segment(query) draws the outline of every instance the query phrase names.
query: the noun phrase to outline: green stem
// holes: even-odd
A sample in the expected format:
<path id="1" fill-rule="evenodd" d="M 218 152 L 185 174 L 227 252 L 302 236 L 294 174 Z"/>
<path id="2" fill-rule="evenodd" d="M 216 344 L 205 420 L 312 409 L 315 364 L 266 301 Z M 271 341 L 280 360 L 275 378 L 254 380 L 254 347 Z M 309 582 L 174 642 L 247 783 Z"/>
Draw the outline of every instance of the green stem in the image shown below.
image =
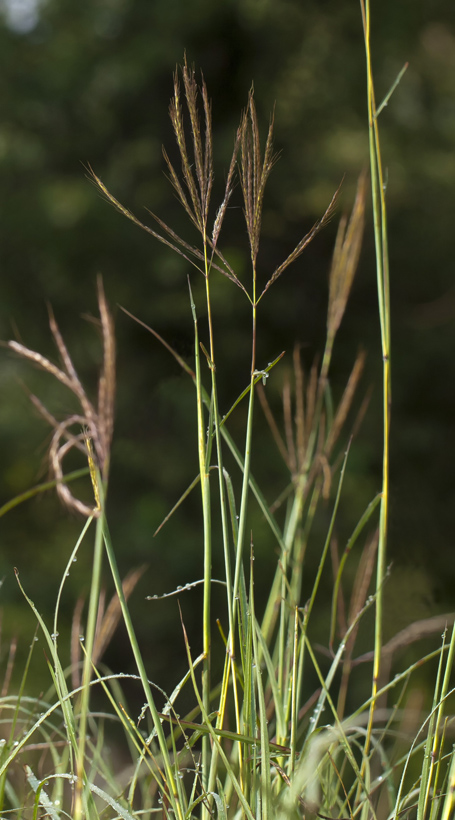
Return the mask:
<path id="1" fill-rule="evenodd" d="M 228 614 L 229 633 L 233 636 L 234 626 L 232 600 L 232 580 L 229 533 L 229 522 L 227 510 L 227 503 L 222 449 L 221 430 L 221 422 L 218 403 L 216 376 L 216 371 L 214 363 L 214 350 L 212 328 L 211 308 L 209 284 L 209 277 L 206 276 L 206 295 L 208 310 L 210 334 L 210 353 L 212 365 L 211 370 L 213 418 L 216 446 L 222 532 L 226 585 L 226 594 Z M 216 745 L 212 750 L 210 761 L 210 767 L 207 779 L 207 792 L 212 792 L 215 788 L 217 770 L 218 754 Z M 206 710 L 210 712 L 210 679 L 209 677 L 206 697 L 204 703 Z M 220 708 L 218 713 L 217 728 L 221 728 L 224 720 L 224 709 Z M 210 595 L 211 574 L 207 580 L 208 588 L 208 594 Z M 210 617 L 210 598 L 208 598 L 207 616 Z M 209 747 L 209 735 L 205 739 L 208 753 Z M 201 393 L 201 408 L 203 399 Z M 226 649 L 229 653 L 229 643 Z M 208 770 L 205 766 L 203 772 Z"/>
<path id="2" fill-rule="evenodd" d="M 85 650 L 82 677 L 82 685 L 80 701 L 79 729 L 76 768 L 78 778 L 77 783 L 74 812 L 74 820 L 81 820 L 84 808 L 83 804 L 85 800 L 83 792 L 85 752 L 87 733 L 87 724 L 90 705 L 90 683 L 91 679 L 93 650 L 100 592 L 103 549 L 104 510 L 97 519 L 95 537 L 87 626 L 85 638 Z"/>
<path id="3" fill-rule="evenodd" d="M 103 531 L 105 547 L 114 583 L 121 609 L 123 618 L 134 657 L 155 730 L 165 770 L 165 780 L 168 790 L 167 797 L 176 820 L 184 820 L 184 812 L 179 799 L 177 786 L 167 744 L 159 714 L 157 710 L 134 629 L 131 617 L 125 597 L 121 580 L 106 520 L 102 520 L 104 525 Z"/>
<path id="4" fill-rule="evenodd" d="M 197 410 L 198 450 L 203 519 L 204 557 L 203 617 L 203 644 L 202 697 L 205 710 L 210 713 L 210 655 L 211 633 L 210 615 L 211 595 L 211 506 L 208 457 L 211 439 L 211 430 L 205 436 L 199 342 L 197 319 L 195 305 L 190 286 L 190 296 L 194 327 L 195 355 L 195 379 L 197 395 Z M 207 788 L 208 781 L 209 739 L 205 735 L 202 740 L 202 779 L 204 788 Z M 210 305 L 208 285 L 208 279 L 206 278 L 208 304 Z M 212 358 L 210 358 L 209 366 L 214 367 Z M 212 340 L 210 357 L 212 356 Z"/>
<path id="5" fill-rule="evenodd" d="M 237 540 L 236 549 L 236 558 L 233 591 L 233 617 L 235 621 L 236 605 L 236 601 L 238 593 L 240 576 L 245 538 L 249 488 L 249 481 L 251 465 L 251 451 L 254 403 L 254 378 L 252 375 L 249 400 L 243 471 L 243 476 Z M 231 641 L 233 641 L 233 636 L 231 632 Z"/>
<path id="6" fill-rule="evenodd" d="M 243 467 L 243 476 L 236 549 L 236 558 L 233 593 L 233 617 L 235 621 L 236 601 L 238 591 L 245 537 L 251 465 L 251 453 L 254 401 L 256 346 L 257 318 L 256 293 L 256 269 L 253 261 L 253 291 L 252 314 L 252 348 L 251 375 L 245 444 L 245 451 Z M 234 635 L 232 630 L 231 635 L 231 641 L 234 642 Z M 232 642 L 232 656 L 234 656 L 234 646 Z"/>
<path id="7" fill-rule="evenodd" d="M 383 467 L 382 494 L 380 512 L 376 589 L 375 643 L 374 653 L 372 694 L 369 721 L 365 744 L 364 761 L 366 763 L 371 743 L 371 735 L 377 698 L 382 641 L 383 599 L 383 582 L 386 571 L 386 554 L 389 490 L 389 448 L 390 426 L 391 390 L 390 355 L 390 303 L 386 205 L 381 156 L 371 61 L 370 42 L 370 9 L 369 0 L 361 0 L 367 70 L 367 82 L 370 160 L 376 260 L 377 282 L 383 365 Z"/>

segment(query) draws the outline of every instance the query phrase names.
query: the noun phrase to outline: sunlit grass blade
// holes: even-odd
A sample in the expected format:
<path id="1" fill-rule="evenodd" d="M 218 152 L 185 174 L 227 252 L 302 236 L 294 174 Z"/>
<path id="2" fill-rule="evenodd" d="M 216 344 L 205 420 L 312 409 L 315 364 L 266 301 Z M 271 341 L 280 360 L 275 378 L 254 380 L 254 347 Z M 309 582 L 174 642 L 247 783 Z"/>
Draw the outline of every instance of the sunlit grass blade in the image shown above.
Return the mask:
<path id="1" fill-rule="evenodd" d="M 12 499 L 4 504 L 0 508 L 0 518 L 10 510 L 41 493 L 53 489 L 55 489 L 58 483 L 67 483 L 85 476 L 89 474 L 89 469 L 86 467 L 71 472 L 58 481 L 54 479 L 50 481 L 41 483 L 30 489 L 16 496 Z"/>
<path id="2" fill-rule="evenodd" d="M 234 410 L 249 393 L 253 386 L 261 382 L 264 384 L 265 380 L 274 366 L 282 359 L 286 352 L 284 351 L 278 356 L 262 370 L 254 372 L 254 377 L 252 381 L 241 393 L 228 411 L 222 418 L 220 423 L 220 427 L 225 424 L 226 421 Z"/>
<path id="3" fill-rule="evenodd" d="M 63 669 L 57 649 L 57 635 L 51 635 L 42 617 L 31 600 L 26 593 L 20 581 L 18 571 L 15 569 L 18 585 L 23 595 L 33 612 L 40 626 L 45 638 L 52 660 L 55 677 L 55 681 L 60 705 L 63 712 L 69 739 L 75 754 L 77 751 L 77 735 L 76 724 L 72 707 L 69 698 L 70 698 Z"/>
<path id="4" fill-rule="evenodd" d="M 392 95 L 401 81 L 405 73 L 409 66 L 409 62 L 406 62 L 398 74 L 394 82 L 389 90 L 380 104 L 377 108 L 375 114 L 375 118 L 377 118 L 383 109 L 387 106 L 390 99 Z"/>

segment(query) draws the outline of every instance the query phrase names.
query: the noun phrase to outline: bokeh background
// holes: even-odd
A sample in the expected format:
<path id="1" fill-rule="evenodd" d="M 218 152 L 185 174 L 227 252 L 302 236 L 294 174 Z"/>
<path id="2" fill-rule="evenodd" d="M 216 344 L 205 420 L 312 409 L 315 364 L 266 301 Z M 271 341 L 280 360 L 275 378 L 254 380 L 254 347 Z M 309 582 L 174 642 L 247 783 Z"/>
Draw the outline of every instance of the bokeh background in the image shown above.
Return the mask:
<path id="1" fill-rule="evenodd" d="M 166 592 L 202 576 L 199 493 L 190 498 L 154 540 L 153 531 L 197 473 L 193 387 L 166 351 L 116 307 L 122 305 L 158 331 L 191 363 L 193 340 L 184 262 L 110 208 L 87 179 L 84 167 L 89 163 L 118 199 L 143 219 L 148 206 L 193 242 L 192 232 L 165 176 L 161 145 L 172 151 L 173 136 L 167 113 L 172 90 L 172 73 L 185 54 L 204 74 L 213 103 L 216 193 L 222 190 L 238 121 L 252 83 L 264 136 L 275 106 L 275 147 L 282 155 L 269 181 L 265 207 L 261 263 L 265 278 L 323 212 L 344 175 L 345 179 L 338 215 L 260 304 L 258 361 L 266 364 L 284 349 L 288 354 L 266 385 L 270 401 L 278 406 L 284 371 L 291 366 L 293 344 L 299 340 L 307 368 L 324 343 L 328 272 L 339 213 L 352 204 L 357 177 L 368 161 L 364 48 L 359 4 L 353 0 L 38 0 L 0 0 L 0 339 L 15 338 L 55 359 L 45 305 L 50 303 L 85 384 L 94 391 L 101 353 L 99 336 L 86 315 L 96 315 L 96 275 L 101 272 L 115 317 L 118 348 L 118 390 L 109 499 L 110 526 L 123 573 L 145 563 L 148 568 L 131 599 L 152 678 L 174 684 L 184 660 L 176 598 L 152 604 L 144 596 Z M 455 24 L 450 0 L 372 2 L 372 41 L 377 97 L 384 97 L 406 60 L 410 66 L 379 121 L 387 177 L 392 301 L 393 405 L 389 558 L 393 566 L 386 592 L 386 635 L 390 635 L 413 620 L 453 609 L 455 486 L 455 298 L 454 275 L 455 135 Z M 62 571 L 82 525 L 49 493 L 19 507 L 0 520 L 0 569 L 4 644 L 15 633 L 25 653 L 34 629 L 34 617 L 24 604 L 12 572 L 15 565 L 36 606 L 50 618 Z M 338 530 L 341 545 L 381 483 L 381 363 L 371 216 L 369 209 L 362 256 L 350 304 L 340 332 L 331 375 L 335 397 L 340 395 L 359 347 L 368 350 L 366 371 L 358 398 L 373 386 L 369 410 L 351 452 Z M 32 390 L 59 417 L 74 408 L 70 397 L 45 374 L 0 349 L 0 504 L 46 477 L 49 430 L 30 405 L 26 390 Z M 240 289 L 214 278 L 213 291 L 223 413 L 247 384 L 249 361 L 249 313 Z M 257 466 L 267 498 L 272 501 L 286 484 L 286 475 L 259 411 L 256 432 Z M 67 582 L 61 633 L 66 634 L 78 595 L 87 595 L 91 555 L 87 543 Z M 227 220 L 225 244 L 241 275 L 247 275 L 247 248 L 238 197 Z M 253 512 L 256 548 L 265 580 L 275 559 L 273 542 Z M 197 650 L 201 597 L 197 590 L 180 599 Z M 106 659 L 117 671 L 131 665 L 127 643 L 121 630 Z M 204 336 L 204 305 L 198 279 L 192 276 Z M 316 530 L 309 559 L 315 565 L 324 534 Z M 240 446 L 244 419 L 240 408 L 231 425 Z M 222 559 L 214 557 L 214 576 Z"/>

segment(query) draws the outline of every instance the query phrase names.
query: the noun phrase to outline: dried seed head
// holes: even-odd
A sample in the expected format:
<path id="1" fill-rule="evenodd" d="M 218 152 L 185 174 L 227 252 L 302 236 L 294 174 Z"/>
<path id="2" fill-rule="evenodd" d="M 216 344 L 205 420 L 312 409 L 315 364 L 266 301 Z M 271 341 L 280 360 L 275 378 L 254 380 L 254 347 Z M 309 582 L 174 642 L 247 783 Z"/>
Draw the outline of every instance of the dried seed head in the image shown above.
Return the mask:
<path id="1" fill-rule="evenodd" d="M 273 132 L 274 118 L 273 113 L 270 121 L 263 158 L 262 159 L 257 115 L 254 101 L 253 90 L 250 90 L 247 108 L 243 116 L 240 128 L 240 178 L 244 203 L 244 211 L 253 267 L 255 267 L 259 247 L 265 186 L 273 166 L 278 158 L 273 153 Z"/>
<path id="2" fill-rule="evenodd" d="M 97 408 L 90 401 L 78 376 L 52 311 L 49 318 L 50 328 L 64 367 L 60 368 L 45 357 L 14 341 L 8 342 L 8 346 L 22 357 L 34 362 L 42 369 L 54 377 L 75 395 L 80 405 L 81 412 L 69 416 L 60 422 L 48 411 L 37 397 L 31 395 L 31 400 L 40 413 L 53 428 L 53 432 L 49 454 L 49 460 L 52 473 L 57 482 L 57 491 L 59 496 L 66 505 L 86 516 L 99 515 L 100 505 L 96 474 L 98 468 L 103 479 L 107 479 L 114 420 L 115 374 L 115 343 L 112 318 L 108 309 L 101 278 L 98 278 L 98 299 L 103 345 L 103 363 L 99 379 Z M 64 480 L 63 460 L 71 449 L 77 449 L 87 456 L 94 485 L 96 506 L 91 508 L 75 497 Z M 87 450 L 87 439 L 91 444 Z M 75 426 L 78 432 L 72 431 Z"/>
<path id="3" fill-rule="evenodd" d="M 349 296 L 359 259 L 363 235 L 366 189 L 366 174 L 362 173 L 359 177 L 356 198 L 350 218 L 348 223 L 347 216 L 343 216 L 340 223 L 335 246 L 329 280 L 329 303 L 327 324 L 328 334 L 333 339 L 341 323 Z"/>

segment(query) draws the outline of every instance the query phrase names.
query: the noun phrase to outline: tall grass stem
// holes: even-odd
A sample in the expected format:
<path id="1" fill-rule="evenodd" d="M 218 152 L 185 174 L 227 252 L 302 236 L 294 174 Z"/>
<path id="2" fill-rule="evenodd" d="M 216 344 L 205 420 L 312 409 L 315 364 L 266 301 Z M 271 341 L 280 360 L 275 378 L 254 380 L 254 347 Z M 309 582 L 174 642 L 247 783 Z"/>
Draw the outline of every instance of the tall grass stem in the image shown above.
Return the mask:
<path id="1" fill-rule="evenodd" d="M 382 493 L 380 509 L 379 536 L 377 561 L 376 594 L 375 639 L 370 715 L 364 753 L 364 765 L 368 757 L 376 704 L 381 658 L 383 626 L 383 582 L 386 571 L 386 558 L 389 494 L 390 411 L 391 405 L 390 294 L 387 231 L 387 217 L 384 182 L 371 58 L 370 37 L 370 0 L 361 0 L 361 4 L 366 60 L 369 143 L 377 280 L 382 355 L 383 363 L 383 449 L 382 472 Z"/>

